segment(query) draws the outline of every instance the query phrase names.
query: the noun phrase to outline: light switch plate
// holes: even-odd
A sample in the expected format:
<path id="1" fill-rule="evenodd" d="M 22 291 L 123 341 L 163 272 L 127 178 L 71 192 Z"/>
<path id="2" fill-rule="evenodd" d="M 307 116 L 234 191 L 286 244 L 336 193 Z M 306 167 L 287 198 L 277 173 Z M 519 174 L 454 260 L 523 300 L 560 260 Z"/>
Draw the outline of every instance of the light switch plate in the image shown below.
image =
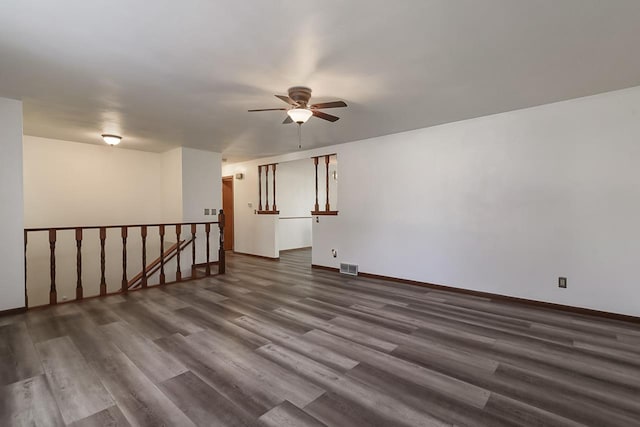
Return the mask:
<path id="1" fill-rule="evenodd" d="M 559 277 L 558 282 L 558 286 L 561 288 L 567 288 L 567 278 L 565 277 Z"/>

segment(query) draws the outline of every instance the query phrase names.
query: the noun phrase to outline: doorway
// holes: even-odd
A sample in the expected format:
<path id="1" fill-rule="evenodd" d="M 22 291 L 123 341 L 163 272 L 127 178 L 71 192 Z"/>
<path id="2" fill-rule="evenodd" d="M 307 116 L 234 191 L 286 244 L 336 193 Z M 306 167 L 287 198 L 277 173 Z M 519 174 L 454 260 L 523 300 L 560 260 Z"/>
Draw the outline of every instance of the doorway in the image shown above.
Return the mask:
<path id="1" fill-rule="evenodd" d="M 234 250 L 234 181 L 233 176 L 227 176 L 222 178 L 222 206 L 225 216 L 224 239 L 224 250 Z"/>

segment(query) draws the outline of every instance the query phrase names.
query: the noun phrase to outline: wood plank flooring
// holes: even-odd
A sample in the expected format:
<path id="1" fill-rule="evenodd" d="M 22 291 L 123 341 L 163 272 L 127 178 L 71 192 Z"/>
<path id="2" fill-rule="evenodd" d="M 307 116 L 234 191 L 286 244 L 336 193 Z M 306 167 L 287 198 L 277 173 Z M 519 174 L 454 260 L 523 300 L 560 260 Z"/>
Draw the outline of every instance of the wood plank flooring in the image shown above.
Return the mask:
<path id="1" fill-rule="evenodd" d="M 227 275 L 133 293 L 61 305 L 0 319 L 0 426 L 159 426 L 496 426 L 640 426 L 640 329 L 637 325 L 371 279 L 357 278 L 311 269 L 309 249 L 284 253 L 280 262 L 229 254 Z"/>

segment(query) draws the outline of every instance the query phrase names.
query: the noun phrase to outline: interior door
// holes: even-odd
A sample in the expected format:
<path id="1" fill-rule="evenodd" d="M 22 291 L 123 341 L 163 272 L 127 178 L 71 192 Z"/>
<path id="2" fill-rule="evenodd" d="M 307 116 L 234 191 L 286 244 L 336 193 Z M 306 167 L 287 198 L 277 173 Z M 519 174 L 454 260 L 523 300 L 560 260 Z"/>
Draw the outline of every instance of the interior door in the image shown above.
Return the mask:
<path id="1" fill-rule="evenodd" d="M 224 241 L 224 250 L 233 250 L 234 238 L 234 209 L 233 180 L 233 176 L 222 177 L 222 205 L 225 216 Z"/>

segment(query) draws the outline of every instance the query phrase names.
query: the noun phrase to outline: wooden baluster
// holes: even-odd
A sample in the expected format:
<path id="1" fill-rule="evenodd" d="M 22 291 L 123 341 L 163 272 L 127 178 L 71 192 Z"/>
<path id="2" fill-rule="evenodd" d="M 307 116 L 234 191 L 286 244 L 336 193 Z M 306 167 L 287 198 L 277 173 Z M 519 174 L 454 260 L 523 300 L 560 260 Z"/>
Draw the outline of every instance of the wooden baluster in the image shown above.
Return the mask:
<path id="1" fill-rule="evenodd" d="M 142 252 L 142 275 L 141 284 L 142 288 L 147 288 L 147 274 L 146 251 L 147 226 L 141 226 Z"/>
<path id="2" fill-rule="evenodd" d="M 100 240 L 101 253 L 100 254 L 101 276 L 100 287 L 100 295 L 106 295 L 106 289 L 105 266 L 106 262 L 105 253 L 106 227 L 101 227 L 99 232 Z"/>
<path id="3" fill-rule="evenodd" d="M 121 229 L 121 234 L 123 247 L 122 252 L 122 267 L 123 271 L 122 280 L 121 291 L 125 293 L 128 291 L 127 268 L 127 250 L 126 246 L 128 234 L 128 227 L 124 225 Z"/>
<path id="4" fill-rule="evenodd" d="M 225 262 L 224 239 L 225 216 L 223 210 L 221 209 L 218 216 L 219 233 L 219 256 L 218 267 L 219 265 L 218 274 L 225 274 L 226 267 Z"/>
<path id="5" fill-rule="evenodd" d="M 312 159 L 314 160 L 315 172 L 315 200 L 314 211 L 318 212 L 319 210 L 319 198 L 318 194 L 319 190 L 318 179 L 318 165 L 319 161 L 317 156 Z"/>
<path id="6" fill-rule="evenodd" d="M 276 200 L 276 164 L 274 164 L 272 165 L 273 169 L 273 208 L 272 206 L 273 211 L 277 211 Z"/>
<path id="7" fill-rule="evenodd" d="M 56 261 L 55 257 L 56 235 L 56 229 L 49 229 L 50 258 L 50 304 L 53 305 L 57 304 L 56 274 Z"/>
<path id="8" fill-rule="evenodd" d="M 195 267 L 196 261 L 196 245 L 195 247 L 196 241 L 196 224 L 191 224 L 192 244 L 191 242 L 192 248 L 192 260 L 191 275 L 191 279 L 195 279 L 196 277 L 196 271 Z"/>
<path id="9" fill-rule="evenodd" d="M 27 246 L 28 234 L 26 230 L 24 230 L 24 277 L 25 283 L 24 281 L 25 291 L 25 308 L 28 308 L 28 302 L 27 281 Z"/>
<path id="10" fill-rule="evenodd" d="M 76 300 L 80 300 L 83 299 L 82 274 L 82 258 L 81 249 L 83 234 L 82 228 L 76 228 L 75 231 L 76 245 L 77 249 L 76 260 L 77 285 L 76 286 Z"/>
<path id="11" fill-rule="evenodd" d="M 259 187 L 259 200 L 258 211 L 262 211 L 262 183 L 261 185 L 262 179 L 262 166 L 258 166 Z"/>
<path id="12" fill-rule="evenodd" d="M 176 248 L 176 252 L 177 265 L 176 274 L 176 282 L 181 281 L 182 277 L 181 274 L 180 257 L 181 249 L 180 245 L 181 225 L 176 223 L 177 250 Z"/>
<path id="13" fill-rule="evenodd" d="M 269 167 L 267 166 L 265 166 L 265 196 L 266 200 L 265 205 L 265 211 L 270 211 L 269 206 L 268 187 L 268 183 Z"/>
<path id="14" fill-rule="evenodd" d="M 164 224 L 159 226 L 160 244 L 160 275 L 159 279 L 161 285 L 166 283 L 165 282 L 164 259 L 164 244 L 165 228 Z"/>
<path id="15" fill-rule="evenodd" d="M 330 211 L 329 196 L 329 168 L 330 156 L 326 154 L 325 158 L 326 172 L 326 198 L 325 211 Z"/>
<path id="16" fill-rule="evenodd" d="M 205 224 L 206 240 L 206 275 L 209 276 L 211 275 L 210 260 L 210 235 L 211 225 L 212 224 L 209 223 Z"/>

